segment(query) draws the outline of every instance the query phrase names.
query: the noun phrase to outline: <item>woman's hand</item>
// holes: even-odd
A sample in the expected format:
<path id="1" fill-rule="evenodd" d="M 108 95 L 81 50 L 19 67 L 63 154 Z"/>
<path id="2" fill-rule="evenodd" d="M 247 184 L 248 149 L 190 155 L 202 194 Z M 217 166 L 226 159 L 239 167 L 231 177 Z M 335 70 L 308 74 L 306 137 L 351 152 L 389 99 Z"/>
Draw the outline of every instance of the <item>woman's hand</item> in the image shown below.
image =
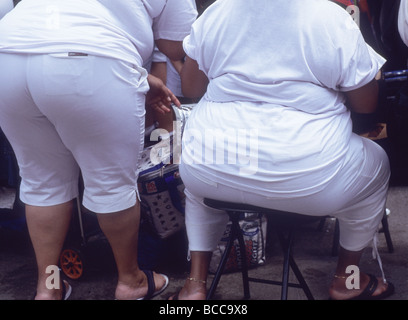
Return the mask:
<path id="1" fill-rule="evenodd" d="M 171 104 L 173 103 L 179 108 L 181 104 L 177 98 L 165 85 L 162 80 L 150 74 L 148 76 L 148 81 L 150 88 L 146 96 L 146 104 L 158 112 L 164 114 L 171 111 Z"/>

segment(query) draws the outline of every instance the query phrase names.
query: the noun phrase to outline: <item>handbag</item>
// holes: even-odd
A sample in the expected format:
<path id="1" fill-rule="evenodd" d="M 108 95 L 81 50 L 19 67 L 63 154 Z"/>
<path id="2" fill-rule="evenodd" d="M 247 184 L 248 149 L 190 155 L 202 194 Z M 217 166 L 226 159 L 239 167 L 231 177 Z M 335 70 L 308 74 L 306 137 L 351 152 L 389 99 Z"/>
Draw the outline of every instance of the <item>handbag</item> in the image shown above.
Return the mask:
<path id="1" fill-rule="evenodd" d="M 265 215 L 256 213 L 245 213 L 239 221 L 240 227 L 243 233 L 243 236 L 246 248 L 246 262 L 248 269 L 265 264 L 265 254 L 267 225 L 267 219 Z M 215 273 L 226 248 L 231 228 L 231 222 L 228 222 L 223 236 L 219 242 L 216 249 L 213 252 L 210 263 L 209 272 L 211 273 Z M 239 244 L 237 240 L 235 240 L 228 258 L 224 271 L 226 273 L 236 272 L 242 270 L 242 258 L 239 254 Z"/>
<path id="2" fill-rule="evenodd" d="M 140 167 L 139 168 L 138 189 L 141 202 L 141 211 L 142 217 L 146 219 L 154 233 L 163 239 L 167 238 L 184 229 L 185 227 L 185 203 L 184 186 L 179 173 L 179 169 L 177 164 L 166 164 L 162 162 L 155 164 L 152 164 L 150 154 L 154 145 L 144 150 Z"/>

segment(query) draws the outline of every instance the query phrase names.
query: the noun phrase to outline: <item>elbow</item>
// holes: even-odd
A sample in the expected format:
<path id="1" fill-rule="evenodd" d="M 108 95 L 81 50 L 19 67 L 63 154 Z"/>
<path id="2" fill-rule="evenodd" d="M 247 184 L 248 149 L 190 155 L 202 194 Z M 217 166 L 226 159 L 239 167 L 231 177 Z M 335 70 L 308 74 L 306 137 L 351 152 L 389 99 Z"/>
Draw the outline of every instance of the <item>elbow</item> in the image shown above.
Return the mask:
<path id="1" fill-rule="evenodd" d="M 346 104 L 348 105 L 351 110 L 357 113 L 364 113 L 362 114 L 374 113 L 377 109 L 379 98 L 379 90 L 378 83 L 375 79 L 369 83 L 361 88 L 346 93 L 347 100 Z"/>
<path id="2" fill-rule="evenodd" d="M 161 39 L 157 39 L 156 42 L 157 48 L 171 60 L 181 60 L 185 57 L 185 53 L 183 49 L 182 42 L 183 41 L 176 41 Z"/>
<path id="3" fill-rule="evenodd" d="M 189 85 L 182 85 L 182 92 L 184 97 L 189 98 L 200 98 L 204 95 L 206 91 L 206 87 L 204 88 L 195 88 Z"/>
<path id="4" fill-rule="evenodd" d="M 207 90 L 207 85 L 208 87 L 209 80 L 204 72 L 200 70 L 196 61 L 191 59 L 192 58 L 187 57 L 184 63 L 183 67 L 181 71 L 181 87 L 183 95 L 188 98 L 199 98 L 203 96 Z"/>

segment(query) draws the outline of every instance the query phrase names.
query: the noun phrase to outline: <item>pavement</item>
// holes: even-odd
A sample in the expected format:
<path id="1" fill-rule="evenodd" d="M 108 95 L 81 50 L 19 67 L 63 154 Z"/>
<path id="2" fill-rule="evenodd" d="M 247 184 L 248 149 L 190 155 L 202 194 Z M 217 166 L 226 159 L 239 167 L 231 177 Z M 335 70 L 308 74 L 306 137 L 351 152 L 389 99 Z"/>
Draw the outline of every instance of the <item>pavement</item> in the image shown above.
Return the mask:
<path id="1" fill-rule="evenodd" d="M 0 300 L 29 300 L 33 298 L 36 282 L 36 269 L 34 253 L 25 227 L 17 228 L 0 222 Z M 294 245 L 294 257 L 313 295 L 316 300 L 327 300 L 329 284 L 332 278 L 337 259 L 332 253 L 335 220 L 326 219 L 322 228 L 312 224 L 304 227 L 297 233 Z M 408 186 L 391 186 L 386 206 L 391 212 L 388 219 L 394 251 L 389 253 L 384 234 L 380 233 L 378 247 L 387 280 L 395 285 L 395 294 L 388 300 L 408 300 L 408 238 L 407 234 L 408 222 Z M 117 275 L 110 248 L 103 236 L 96 235 L 87 240 L 84 260 L 87 260 L 86 271 L 82 277 L 76 280 L 68 279 L 73 288 L 70 300 L 113 300 Z M 171 280 L 168 288 L 153 300 L 163 300 L 180 289 L 188 275 L 189 265 L 185 257 L 183 241 L 179 241 L 159 247 L 160 253 L 149 260 L 145 257 L 145 263 L 154 264 L 156 271 L 167 274 Z M 279 280 L 282 272 L 282 255 L 274 234 L 268 234 L 265 263 L 250 270 L 250 276 Z M 241 300 L 243 296 L 241 272 L 223 274 L 214 296 L 214 300 Z M 251 300 L 280 300 L 280 286 L 255 283 L 250 283 Z M 371 256 L 371 248 L 367 248 L 361 262 L 361 270 L 381 276 L 377 261 Z M 306 296 L 300 288 L 289 288 L 289 300 L 306 300 Z M 151 246 L 144 244 L 147 253 L 154 254 Z M 20 217 L 22 212 L 10 212 L 11 216 Z M 296 282 L 291 272 L 291 281 Z M 211 282 L 213 276 L 211 274 L 208 281 Z M 4 221 L 4 213 L 0 221 Z"/>

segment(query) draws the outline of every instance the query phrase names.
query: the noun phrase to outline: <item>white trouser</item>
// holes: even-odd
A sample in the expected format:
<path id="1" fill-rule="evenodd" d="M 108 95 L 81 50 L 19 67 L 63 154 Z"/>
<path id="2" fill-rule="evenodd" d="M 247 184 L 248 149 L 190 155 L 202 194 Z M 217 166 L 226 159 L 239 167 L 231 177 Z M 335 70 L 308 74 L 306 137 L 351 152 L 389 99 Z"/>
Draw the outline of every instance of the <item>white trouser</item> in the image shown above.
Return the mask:
<path id="1" fill-rule="evenodd" d="M 251 204 L 257 206 L 318 216 L 329 215 L 338 218 L 340 226 L 340 245 L 344 248 L 351 251 L 358 251 L 368 246 L 375 236 L 384 213 L 390 173 L 388 158 L 383 149 L 370 140 L 353 135 L 350 144 L 363 142 L 363 152 L 347 155 L 349 162 L 361 157 L 365 158 L 358 174 L 348 161 L 322 191 L 306 197 L 298 197 L 294 194 L 286 194 L 280 199 L 273 193 L 270 198 L 247 191 L 254 190 L 253 186 L 242 185 L 242 189 L 238 189 L 207 179 L 205 171 L 200 170 L 200 166 L 192 166 L 182 162 L 180 166 L 180 173 L 186 188 L 186 222 L 190 251 L 213 251 L 222 235 L 229 217 L 224 212 L 209 208 L 203 204 L 203 198 L 210 198 L 233 202 Z M 351 146 L 349 150 L 356 150 Z M 234 177 L 239 181 L 240 177 Z"/>
<path id="2" fill-rule="evenodd" d="M 0 125 L 12 145 L 17 158 L 22 179 L 20 197 L 23 202 L 31 205 L 44 206 L 60 204 L 77 197 L 79 170 L 83 174 L 85 188 L 84 193 L 84 206 L 97 213 L 115 212 L 129 208 L 136 203 L 137 185 L 136 169 L 138 160 L 143 149 L 145 105 L 145 93 L 148 89 L 145 70 L 120 61 L 101 57 L 65 53 L 44 55 L 0 54 Z"/>

